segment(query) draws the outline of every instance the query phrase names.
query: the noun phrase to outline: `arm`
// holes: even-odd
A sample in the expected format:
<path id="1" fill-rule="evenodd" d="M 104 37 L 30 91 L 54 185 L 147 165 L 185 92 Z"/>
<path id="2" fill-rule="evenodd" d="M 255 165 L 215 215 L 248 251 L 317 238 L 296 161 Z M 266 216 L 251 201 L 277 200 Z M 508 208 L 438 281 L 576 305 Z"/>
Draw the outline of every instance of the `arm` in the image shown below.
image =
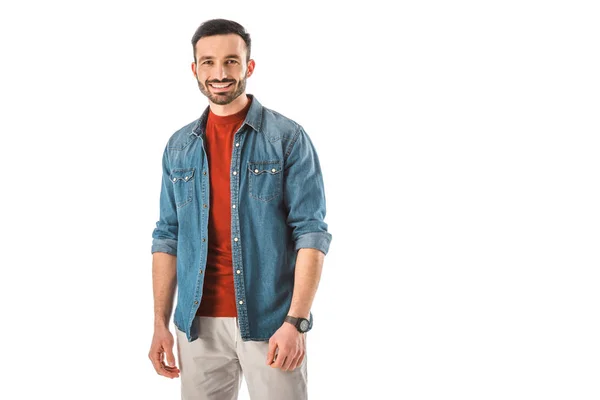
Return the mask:
<path id="1" fill-rule="evenodd" d="M 326 205 L 323 179 L 317 152 L 309 137 L 300 126 L 286 151 L 285 170 L 285 201 L 288 212 L 287 223 L 292 229 L 292 239 L 298 252 L 295 267 L 295 280 L 292 301 L 288 315 L 309 319 L 311 306 L 318 287 L 324 259 L 328 251 L 332 236 L 327 230 L 328 226 L 324 221 L 326 210 Z"/>
<path id="2" fill-rule="evenodd" d="M 324 221 L 326 211 L 323 179 L 317 153 L 308 136 L 300 126 L 286 150 L 284 185 L 284 199 L 288 212 L 287 223 L 291 230 L 295 248 L 298 252 L 295 265 L 294 286 L 291 305 L 288 314 L 295 317 L 309 318 L 312 304 L 320 279 L 324 258 L 328 251 L 332 236 L 327 230 L 327 225 Z M 300 333 L 292 324 L 284 322 L 281 327 L 269 340 L 269 351 L 267 357 L 267 364 L 285 370 L 292 370 L 301 365 L 305 354 L 305 334 Z M 278 351 L 276 360 L 275 355 L 276 348 Z"/>
<path id="3" fill-rule="evenodd" d="M 153 239 L 152 246 L 152 272 L 154 307 L 154 333 L 148 355 L 156 372 L 160 375 L 171 378 L 178 377 L 180 372 L 175 363 L 175 358 L 173 353 L 174 339 L 169 329 L 169 322 L 173 307 L 174 296 L 177 285 L 177 277 L 176 264 L 178 228 L 176 209 L 172 185 L 170 181 L 170 167 L 167 152 L 165 148 L 162 161 L 162 183 L 160 195 L 160 216 L 152 235 Z"/>
<path id="4" fill-rule="evenodd" d="M 153 252 L 152 271 L 154 306 L 154 323 L 155 329 L 160 328 L 168 328 L 170 317 L 172 312 L 174 296 L 176 289 L 177 282 L 176 277 L 176 257 L 170 254 L 159 252 Z"/>
<path id="5" fill-rule="evenodd" d="M 298 252 L 295 267 L 295 277 L 292 301 L 288 315 L 296 317 L 309 318 L 311 308 L 319 283 L 325 254 L 319 250 L 311 248 L 301 248 Z M 299 332 L 294 325 L 285 322 L 269 340 L 269 351 L 267 357 L 267 365 L 276 368 L 280 368 L 285 371 L 293 370 L 301 365 L 305 355 L 305 334 Z M 277 349 L 277 358 L 274 356 Z"/>
<path id="6" fill-rule="evenodd" d="M 288 315 L 305 318 L 309 318 L 311 308 L 319 283 L 325 254 L 318 250 L 310 248 L 301 248 L 298 252 L 295 269 L 295 278 L 292 301 Z"/>
<path id="7" fill-rule="evenodd" d="M 170 164 L 166 147 L 162 159 L 162 181 L 160 195 L 160 213 L 158 221 L 152 235 L 153 239 L 151 251 L 153 255 L 152 269 L 153 283 L 155 326 L 168 328 L 170 318 L 173 306 L 173 300 L 176 287 L 176 264 L 178 229 L 178 223 L 173 188 L 170 178 Z"/>

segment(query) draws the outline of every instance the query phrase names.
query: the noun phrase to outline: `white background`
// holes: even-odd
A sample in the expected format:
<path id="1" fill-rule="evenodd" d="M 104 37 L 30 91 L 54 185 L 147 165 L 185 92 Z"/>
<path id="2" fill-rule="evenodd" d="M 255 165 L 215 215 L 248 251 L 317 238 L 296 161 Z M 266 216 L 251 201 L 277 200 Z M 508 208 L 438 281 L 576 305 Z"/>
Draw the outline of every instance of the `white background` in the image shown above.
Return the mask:
<path id="1" fill-rule="evenodd" d="M 247 87 L 265 105 L 301 123 L 312 138 L 321 159 L 327 195 L 327 221 L 333 238 L 314 306 L 315 326 L 308 337 L 310 399 L 600 399 L 599 184 L 600 16 L 592 1 L 520 1 L 508 1 L 329 2 L 252 2 L 52 1 L 3 2 L 0 8 L 0 58 L 2 211 L 0 293 L 2 358 L 1 399 L 179 399 L 179 381 L 157 376 L 147 356 L 153 331 L 150 243 L 158 212 L 162 149 L 173 131 L 197 118 L 207 104 L 191 75 L 191 37 L 200 22 L 221 16 L 241 22 L 252 36 L 256 69 Z"/>

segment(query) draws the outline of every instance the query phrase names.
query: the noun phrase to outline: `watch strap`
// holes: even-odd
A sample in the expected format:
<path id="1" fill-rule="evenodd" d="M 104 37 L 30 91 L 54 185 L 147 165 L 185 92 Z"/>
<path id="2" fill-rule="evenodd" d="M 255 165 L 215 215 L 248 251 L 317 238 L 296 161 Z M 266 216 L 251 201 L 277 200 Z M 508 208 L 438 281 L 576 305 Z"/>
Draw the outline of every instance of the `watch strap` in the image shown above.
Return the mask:
<path id="1" fill-rule="evenodd" d="M 298 331 L 303 332 L 305 332 L 300 329 L 300 323 L 305 320 L 308 321 L 308 327 L 306 331 L 307 332 L 311 330 L 312 328 L 312 313 L 310 313 L 310 315 L 309 319 L 295 317 L 288 315 L 285 317 L 284 321 L 290 323 L 295 326 Z"/>

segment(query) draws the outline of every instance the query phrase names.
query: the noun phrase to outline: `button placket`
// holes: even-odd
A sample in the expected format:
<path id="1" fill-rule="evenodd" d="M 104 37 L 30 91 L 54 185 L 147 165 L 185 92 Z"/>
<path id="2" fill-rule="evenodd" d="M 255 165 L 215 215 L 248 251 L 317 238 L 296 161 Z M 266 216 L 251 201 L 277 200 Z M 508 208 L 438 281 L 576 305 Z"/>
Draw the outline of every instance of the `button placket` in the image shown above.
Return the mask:
<path id="1" fill-rule="evenodd" d="M 231 230 L 233 239 L 232 246 L 235 290 L 235 294 L 238 302 L 240 330 L 245 334 L 247 327 L 245 297 L 244 283 L 242 275 L 242 263 L 240 254 L 242 249 L 241 244 L 239 217 L 237 204 L 239 203 L 239 191 L 241 175 L 241 171 L 240 167 L 241 157 L 240 151 L 241 147 L 241 142 L 245 139 L 244 135 L 239 134 L 240 130 L 234 135 L 234 145 L 232 153 L 232 162 L 231 197 Z"/>
<path id="2" fill-rule="evenodd" d="M 203 209 L 207 209 L 209 201 L 208 198 L 208 193 L 210 189 L 208 181 L 208 161 L 206 157 L 206 151 L 203 144 L 201 144 L 203 151 L 203 159 L 204 167 L 202 168 L 201 187 L 201 201 Z M 206 228 L 208 224 L 208 213 L 204 211 L 201 211 L 201 241 L 204 248 L 204 253 L 207 254 L 207 248 L 206 244 L 207 240 L 207 233 Z M 198 273 L 198 288 L 200 284 L 199 281 L 203 279 L 202 277 L 204 274 L 203 266 L 200 266 Z M 200 304 L 197 299 L 194 303 L 196 305 Z M 201 297 L 197 292 L 196 297 Z M 188 178 L 186 176 L 186 181 Z"/>
<path id="3" fill-rule="evenodd" d="M 234 236 L 233 240 L 234 242 L 234 263 L 235 273 L 234 278 L 236 289 L 235 291 L 238 298 L 238 305 L 244 305 L 244 295 L 243 282 L 241 276 L 242 271 L 240 267 L 240 261 L 237 260 L 241 251 L 239 233 L 240 232 L 239 221 L 236 204 L 237 204 L 239 196 L 240 178 L 238 174 L 240 170 L 240 166 L 239 164 L 241 159 L 240 150 L 241 141 L 245 138 L 243 136 L 239 138 L 237 132 L 234 138 L 235 147 L 233 149 L 233 159 L 236 165 L 234 167 L 233 174 L 235 177 L 233 180 L 233 192 L 231 198 L 231 206 L 232 210 L 231 217 L 231 230 Z"/>

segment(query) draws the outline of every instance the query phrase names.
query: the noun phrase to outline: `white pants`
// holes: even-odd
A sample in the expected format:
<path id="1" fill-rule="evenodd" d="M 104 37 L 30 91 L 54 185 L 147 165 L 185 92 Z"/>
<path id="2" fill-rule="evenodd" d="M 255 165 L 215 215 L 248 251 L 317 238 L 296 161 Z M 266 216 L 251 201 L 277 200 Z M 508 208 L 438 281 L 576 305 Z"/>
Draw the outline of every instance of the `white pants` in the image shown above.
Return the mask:
<path id="1" fill-rule="evenodd" d="M 247 383 L 249 393 L 252 400 L 307 400 L 307 359 L 306 354 L 300 366 L 292 371 L 286 371 L 266 365 L 268 342 L 260 341 L 242 341 L 236 317 L 202 317 L 196 316 L 192 322 L 198 326 L 199 338 L 192 342 L 188 342 L 184 332 L 175 327 L 177 339 L 177 352 L 179 363 L 181 382 L 181 400 L 237 400 L 242 380 L 242 373 Z"/>

